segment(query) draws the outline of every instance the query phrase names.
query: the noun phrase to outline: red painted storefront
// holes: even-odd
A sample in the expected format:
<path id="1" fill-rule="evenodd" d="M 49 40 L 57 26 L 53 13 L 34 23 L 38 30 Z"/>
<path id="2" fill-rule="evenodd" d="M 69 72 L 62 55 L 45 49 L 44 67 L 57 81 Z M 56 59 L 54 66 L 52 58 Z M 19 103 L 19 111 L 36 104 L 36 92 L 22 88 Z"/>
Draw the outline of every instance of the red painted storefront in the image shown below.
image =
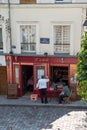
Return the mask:
<path id="1" fill-rule="evenodd" d="M 18 85 L 18 95 L 21 96 L 23 95 L 23 90 L 26 83 L 25 82 L 28 77 L 29 76 L 33 75 L 34 77 L 34 86 L 33 93 L 38 93 L 38 90 L 36 88 L 36 84 L 39 77 L 40 79 L 41 74 L 48 75 L 50 79 L 51 78 L 55 80 L 56 75 L 55 77 L 56 72 L 57 72 L 62 75 L 66 77 L 62 77 L 65 79 L 63 80 L 67 80 L 69 87 L 70 85 L 70 81 L 71 77 L 73 77 L 76 71 L 76 67 L 77 61 L 78 63 L 77 57 L 59 57 L 43 56 L 21 56 L 15 55 L 17 56 L 12 55 L 10 56 L 6 56 L 7 70 L 7 82 L 10 83 L 17 83 Z M 49 82 L 48 87 L 50 87 L 50 83 Z"/>

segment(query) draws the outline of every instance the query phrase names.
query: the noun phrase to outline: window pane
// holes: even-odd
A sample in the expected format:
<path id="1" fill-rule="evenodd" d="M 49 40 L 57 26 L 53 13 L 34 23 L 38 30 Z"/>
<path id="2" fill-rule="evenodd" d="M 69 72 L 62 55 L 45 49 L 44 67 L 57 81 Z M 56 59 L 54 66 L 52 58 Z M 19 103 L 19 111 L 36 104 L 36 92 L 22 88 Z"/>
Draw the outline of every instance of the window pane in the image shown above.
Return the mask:
<path id="1" fill-rule="evenodd" d="M 68 26 L 64 26 L 63 29 L 63 44 L 70 44 L 70 27 Z"/>
<path id="2" fill-rule="evenodd" d="M 68 25 L 55 25 L 54 28 L 54 52 L 57 53 L 69 53 L 70 51 L 70 26 Z"/>
<path id="3" fill-rule="evenodd" d="M 25 25 L 21 26 L 21 48 L 23 52 L 24 50 L 27 51 L 35 51 L 36 49 L 36 25 Z"/>
<path id="4" fill-rule="evenodd" d="M 54 26 L 54 44 L 69 44 L 70 42 L 70 26 Z"/>
<path id="5" fill-rule="evenodd" d="M 3 49 L 3 45 L 2 36 L 2 28 L 0 28 L 0 49 Z"/>

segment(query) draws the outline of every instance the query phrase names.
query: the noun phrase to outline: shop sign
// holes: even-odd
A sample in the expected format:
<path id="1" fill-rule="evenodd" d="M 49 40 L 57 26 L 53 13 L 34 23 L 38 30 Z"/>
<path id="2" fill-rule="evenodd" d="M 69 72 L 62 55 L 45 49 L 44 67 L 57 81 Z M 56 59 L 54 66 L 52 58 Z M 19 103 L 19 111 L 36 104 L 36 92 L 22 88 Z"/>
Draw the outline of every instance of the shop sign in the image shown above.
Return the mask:
<path id="1" fill-rule="evenodd" d="M 49 38 L 40 38 L 40 43 L 45 44 L 49 44 L 50 40 Z"/>

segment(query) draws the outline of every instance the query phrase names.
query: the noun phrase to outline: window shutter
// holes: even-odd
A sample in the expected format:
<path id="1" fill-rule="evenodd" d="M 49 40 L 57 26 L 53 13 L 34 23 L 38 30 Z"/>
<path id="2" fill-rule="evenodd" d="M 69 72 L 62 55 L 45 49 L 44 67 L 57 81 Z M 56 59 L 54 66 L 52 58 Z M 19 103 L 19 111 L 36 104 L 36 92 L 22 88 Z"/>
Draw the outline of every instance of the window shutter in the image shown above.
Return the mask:
<path id="1" fill-rule="evenodd" d="M 20 3 L 36 3 L 36 0 L 20 0 Z"/>

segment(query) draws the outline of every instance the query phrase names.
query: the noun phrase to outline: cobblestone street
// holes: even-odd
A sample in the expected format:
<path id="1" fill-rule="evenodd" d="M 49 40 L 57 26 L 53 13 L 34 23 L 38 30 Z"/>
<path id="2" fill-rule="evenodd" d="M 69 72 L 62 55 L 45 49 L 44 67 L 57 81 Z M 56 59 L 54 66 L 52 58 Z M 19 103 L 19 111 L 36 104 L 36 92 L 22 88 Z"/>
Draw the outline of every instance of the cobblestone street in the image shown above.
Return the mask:
<path id="1" fill-rule="evenodd" d="M 83 109 L 67 108 L 49 107 L 39 107 L 35 106 L 29 107 L 21 106 L 0 106 L 0 130 L 87 130 L 87 110 Z"/>

